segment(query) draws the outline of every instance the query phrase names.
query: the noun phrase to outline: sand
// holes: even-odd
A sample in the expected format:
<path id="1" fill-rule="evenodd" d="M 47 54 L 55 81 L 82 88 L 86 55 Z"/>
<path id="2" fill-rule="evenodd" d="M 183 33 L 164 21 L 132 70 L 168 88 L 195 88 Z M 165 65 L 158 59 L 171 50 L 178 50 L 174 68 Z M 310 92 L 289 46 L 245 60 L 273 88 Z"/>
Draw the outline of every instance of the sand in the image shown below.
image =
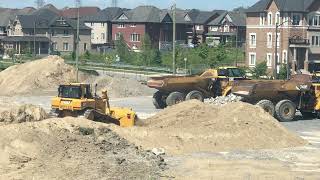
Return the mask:
<path id="1" fill-rule="evenodd" d="M 66 119 L 51 119 L 39 122 L 34 122 L 19 124 L 13 124 L 4 126 L 0 126 L 0 179 L 158 179 L 158 174 L 165 166 L 161 157 L 157 157 L 151 153 L 145 152 L 114 133 L 104 124 L 97 123 L 82 119 L 64 118 Z"/>
<path id="2" fill-rule="evenodd" d="M 0 72 L 0 95 L 6 96 L 21 95 L 35 94 L 35 92 L 50 90 L 56 90 L 59 84 L 75 82 L 76 72 L 75 68 L 69 65 L 65 64 L 63 59 L 58 56 L 48 56 L 48 57 L 38 60 L 33 61 L 18 65 L 12 66 L 3 71 Z M 85 80 L 88 75 L 84 73 L 80 73 L 80 80 Z"/>
<path id="3" fill-rule="evenodd" d="M 258 107 L 248 104 L 240 102 L 232 103 L 226 105 L 222 107 L 205 104 L 195 100 L 191 100 L 168 108 L 145 121 L 143 127 L 136 127 L 129 129 L 125 129 L 113 128 L 116 132 L 130 141 L 147 149 L 158 148 L 164 148 L 168 154 L 179 154 L 199 152 L 218 152 L 244 150 L 267 149 L 296 147 L 305 145 L 307 142 L 295 134 L 289 131 L 284 127 L 275 119 Z"/>
<path id="4" fill-rule="evenodd" d="M 43 108 L 33 105 L 22 105 L 20 106 L 16 104 L 9 104 L 11 103 L 3 104 L 1 102 L 0 107 L 0 125 L 15 124 L 19 123 L 28 122 L 41 121 L 48 118 L 48 115 Z"/>

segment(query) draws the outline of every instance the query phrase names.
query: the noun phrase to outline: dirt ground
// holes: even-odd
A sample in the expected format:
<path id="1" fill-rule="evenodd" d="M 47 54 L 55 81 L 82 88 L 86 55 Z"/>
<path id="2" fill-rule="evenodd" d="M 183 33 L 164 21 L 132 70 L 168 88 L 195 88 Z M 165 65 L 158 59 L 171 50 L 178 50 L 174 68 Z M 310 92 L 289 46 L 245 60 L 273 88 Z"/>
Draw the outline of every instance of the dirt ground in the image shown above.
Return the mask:
<path id="1" fill-rule="evenodd" d="M 104 124 L 96 123 L 81 119 L 65 118 L 67 119 L 52 119 L 40 122 L 36 122 L 8 125 L 0 127 L 0 179 L 100 179 L 158 179 L 160 173 L 165 166 L 161 157 L 157 157 L 151 153 L 142 150 L 115 134 Z"/>

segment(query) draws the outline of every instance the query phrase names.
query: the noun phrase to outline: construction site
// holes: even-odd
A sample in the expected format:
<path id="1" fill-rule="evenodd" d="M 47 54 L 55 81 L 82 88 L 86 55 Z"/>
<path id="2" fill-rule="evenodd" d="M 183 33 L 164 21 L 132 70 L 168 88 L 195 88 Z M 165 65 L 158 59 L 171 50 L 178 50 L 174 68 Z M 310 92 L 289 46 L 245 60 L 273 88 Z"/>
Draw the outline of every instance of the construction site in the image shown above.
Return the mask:
<path id="1" fill-rule="evenodd" d="M 79 82 L 76 83 L 76 68 L 67 64 L 58 56 L 49 56 L 42 59 L 12 66 L 0 72 L 0 179 L 184 179 L 219 179 L 268 180 L 273 179 L 296 180 L 318 180 L 320 176 L 320 120 L 318 120 L 318 106 L 310 107 L 319 99 L 310 98 L 311 90 L 305 90 L 311 81 L 305 80 L 299 76 L 291 81 L 263 81 L 251 80 L 238 77 L 234 68 L 222 68 L 217 72 L 212 70 L 195 77 L 163 76 L 159 77 L 139 76 L 132 74 L 86 70 L 79 70 Z M 232 76 L 223 72 L 231 70 L 233 74 L 232 79 L 239 80 L 239 84 L 232 84 L 221 81 L 219 87 L 203 79 L 226 79 Z M 183 81 L 193 84 L 192 89 L 181 85 Z M 273 88 L 268 95 L 259 92 L 269 88 Z M 279 90 L 285 95 L 281 96 L 270 93 Z M 313 84 L 315 93 L 318 98 L 317 85 Z M 296 105 L 292 103 L 294 98 L 298 100 Z M 201 81 L 200 86 L 194 83 Z M 248 86 L 255 89 L 247 90 Z M 206 90 L 202 87 L 210 87 Z"/>

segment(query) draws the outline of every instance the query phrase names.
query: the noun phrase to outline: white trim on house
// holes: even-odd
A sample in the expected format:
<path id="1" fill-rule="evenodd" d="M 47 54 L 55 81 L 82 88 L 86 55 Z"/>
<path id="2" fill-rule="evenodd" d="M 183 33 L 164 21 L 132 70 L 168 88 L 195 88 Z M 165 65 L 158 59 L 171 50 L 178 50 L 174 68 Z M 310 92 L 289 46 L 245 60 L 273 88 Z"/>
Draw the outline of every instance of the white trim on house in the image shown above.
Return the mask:
<path id="1" fill-rule="evenodd" d="M 267 19 L 267 24 L 270 26 L 274 25 L 273 24 L 273 13 L 272 12 L 268 12 Z"/>
<path id="2" fill-rule="evenodd" d="M 252 48 L 256 48 L 257 42 L 257 37 L 256 33 L 249 33 L 249 47 Z M 252 36 L 256 37 L 255 38 L 253 41 Z"/>
<path id="3" fill-rule="evenodd" d="M 283 50 L 282 55 L 282 63 L 287 64 L 288 62 L 288 51 L 287 50 Z"/>
<path id="4" fill-rule="evenodd" d="M 268 32 L 267 35 L 267 48 L 272 48 L 273 44 L 273 36 L 272 32 Z"/>
<path id="5" fill-rule="evenodd" d="M 267 59 L 266 57 L 267 61 L 267 66 L 270 70 L 272 68 L 273 60 L 273 58 L 272 53 L 267 53 Z"/>

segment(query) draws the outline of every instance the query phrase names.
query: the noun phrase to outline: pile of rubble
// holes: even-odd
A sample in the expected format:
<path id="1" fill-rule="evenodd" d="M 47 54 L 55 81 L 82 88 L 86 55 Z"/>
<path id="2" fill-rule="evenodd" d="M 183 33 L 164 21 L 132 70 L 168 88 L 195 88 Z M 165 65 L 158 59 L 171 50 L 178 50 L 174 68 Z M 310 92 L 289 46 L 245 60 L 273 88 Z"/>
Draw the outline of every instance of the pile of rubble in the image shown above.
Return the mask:
<path id="1" fill-rule="evenodd" d="M 234 102 L 238 102 L 242 100 L 242 97 L 237 96 L 232 94 L 231 94 L 227 96 L 221 96 L 214 98 L 207 99 L 206 98 L 205 103 L 215 105 L 223 105 Z"/>

